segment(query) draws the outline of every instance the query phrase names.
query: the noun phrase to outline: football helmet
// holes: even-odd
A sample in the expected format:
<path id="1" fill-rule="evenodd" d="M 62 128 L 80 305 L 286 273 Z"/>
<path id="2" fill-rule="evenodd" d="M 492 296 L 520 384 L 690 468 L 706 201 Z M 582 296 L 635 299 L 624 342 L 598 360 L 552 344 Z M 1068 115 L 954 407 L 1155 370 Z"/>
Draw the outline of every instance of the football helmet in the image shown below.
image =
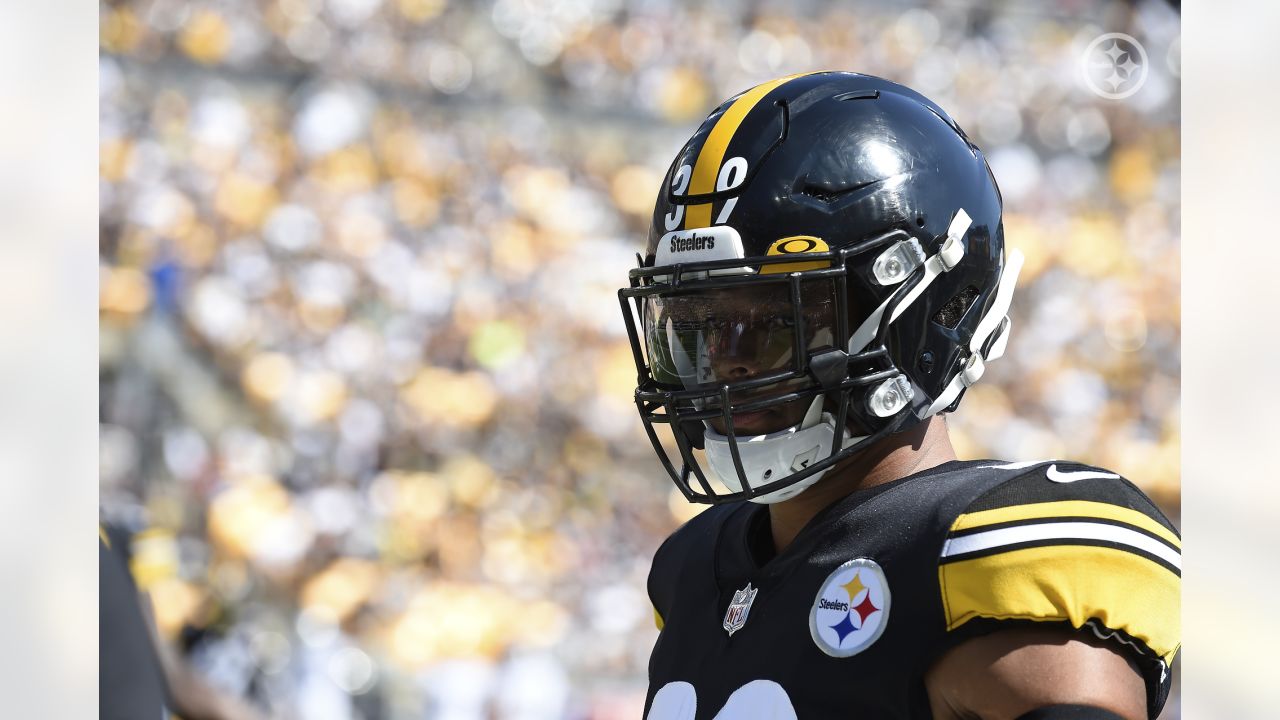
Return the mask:
<path id="1" fill-rule="evenodd" d="M 832 466 L 894 432 L 956 407 L 966 390 L 982 376 L 986 363 L 1002 355 L 1009 335 L 1008 309 L 1022 256 L 1004 253 L 1001 195 L 982 153 L 943 109 L 913 90 L 883 79 L 847 72 L 820 72 L 768 81 L 727 100 L 709 115 L 671 164 L 657 198 L 646 249 L 619 296 L 638 372 L 635 400 L 645 431 L 667 472 L 690 502 L 716 503 L 742 499 L 771 502 L 789 499 L 817 481 Z"/>

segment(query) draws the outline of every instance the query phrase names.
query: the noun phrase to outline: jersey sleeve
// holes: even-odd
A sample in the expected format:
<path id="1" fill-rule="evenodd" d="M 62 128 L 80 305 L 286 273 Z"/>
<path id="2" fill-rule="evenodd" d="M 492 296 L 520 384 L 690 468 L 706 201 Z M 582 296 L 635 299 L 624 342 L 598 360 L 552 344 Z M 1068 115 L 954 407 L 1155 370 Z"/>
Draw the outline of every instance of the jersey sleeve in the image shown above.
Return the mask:
<path id="1" fill-rule="evenodd" d="M 1009 472 L 1011 477 L 973 500 L 951 523 L 940 552 L 938 575 L 947 632 L 956 641 L 1020 621 L 1063 623 L 1125 645 L 1146 673 L 1153 716 L 1167 693 L 1168 668 L 1180 648 L 1180 536 L 1172 524 L 1140 490 L 1114 473 L 1074 463 L 1049 463 Z"/>
<path id="2" fill-rule="evenodd" d="M 665 626 L 665 613 L 669 613 L 671 599 L 669 590 L 671 583 L 670 576 L 675 572 L 671 565 L 672 559 L 667 547 L 672 543 L 669 536 L 659 548 L 651 565 L 646 587 L 652 609 L 655 626 L 661 632 Z"/>

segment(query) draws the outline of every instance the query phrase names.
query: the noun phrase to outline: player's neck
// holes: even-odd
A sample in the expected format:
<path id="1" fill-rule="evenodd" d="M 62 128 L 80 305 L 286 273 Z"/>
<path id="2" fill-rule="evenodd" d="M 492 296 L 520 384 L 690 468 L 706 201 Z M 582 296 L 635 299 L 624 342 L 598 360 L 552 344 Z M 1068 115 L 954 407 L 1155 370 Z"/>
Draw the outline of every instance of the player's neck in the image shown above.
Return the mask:
<path id="1" fill-rule="evenodd" d="M 790 500 L 769 505 L 770 526 L 775 554 L 785 549 L 808 522 L 819 512 L 853 492 L 896 480 L 928 469 L 957 458 L 943 417 L 936 416 L 904 432 L 889 436 L 835 468 L 812 487 Z"/>

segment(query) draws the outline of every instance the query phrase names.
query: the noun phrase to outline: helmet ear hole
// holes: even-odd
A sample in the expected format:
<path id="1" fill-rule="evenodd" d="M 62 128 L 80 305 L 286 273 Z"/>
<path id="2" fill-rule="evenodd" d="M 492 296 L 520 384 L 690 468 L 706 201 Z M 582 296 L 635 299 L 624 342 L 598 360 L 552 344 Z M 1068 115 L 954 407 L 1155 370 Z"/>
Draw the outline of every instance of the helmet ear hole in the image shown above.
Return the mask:
<path id="1" fill-rule="evenodd" d="M 933 318 L 933 322 L 953 331 L 956 328 L 977 297 L 979 292 L 975 286 L 970 285 L 959 292 L 940 308 Z"/>

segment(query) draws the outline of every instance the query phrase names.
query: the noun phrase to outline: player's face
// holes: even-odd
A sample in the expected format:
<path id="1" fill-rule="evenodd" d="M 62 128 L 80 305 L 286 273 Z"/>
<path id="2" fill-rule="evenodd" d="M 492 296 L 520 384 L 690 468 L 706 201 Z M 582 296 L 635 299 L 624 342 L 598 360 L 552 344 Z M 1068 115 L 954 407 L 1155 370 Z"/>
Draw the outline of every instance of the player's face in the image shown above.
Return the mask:
<path id="1" fill-rule="evenodd" d="M 795 312 L 789 289 L 785 282 L 687 293 L 646 300 L 644 316 L 645 334 L 651 370 L 657 381 L 690 389 L 715 387 L 794 367 L 796 357 Z M 804 328 L 802 353 L 832 345 L 835 319 L 833 282 L 819 279 L 802 284 L 800 305 Z M 736 435 L 761 435 L 800 423 L 812 399 L 804 399 L 751 412 L 733 413 L 734 429 Z M 730 402 L 736 405 L 787 392 L 807 383 L 802 379 L 767 386 L 761 390 L 730 392 Z M 722 418 L 710 421 L 717 433 L 726 433 Z"/>

